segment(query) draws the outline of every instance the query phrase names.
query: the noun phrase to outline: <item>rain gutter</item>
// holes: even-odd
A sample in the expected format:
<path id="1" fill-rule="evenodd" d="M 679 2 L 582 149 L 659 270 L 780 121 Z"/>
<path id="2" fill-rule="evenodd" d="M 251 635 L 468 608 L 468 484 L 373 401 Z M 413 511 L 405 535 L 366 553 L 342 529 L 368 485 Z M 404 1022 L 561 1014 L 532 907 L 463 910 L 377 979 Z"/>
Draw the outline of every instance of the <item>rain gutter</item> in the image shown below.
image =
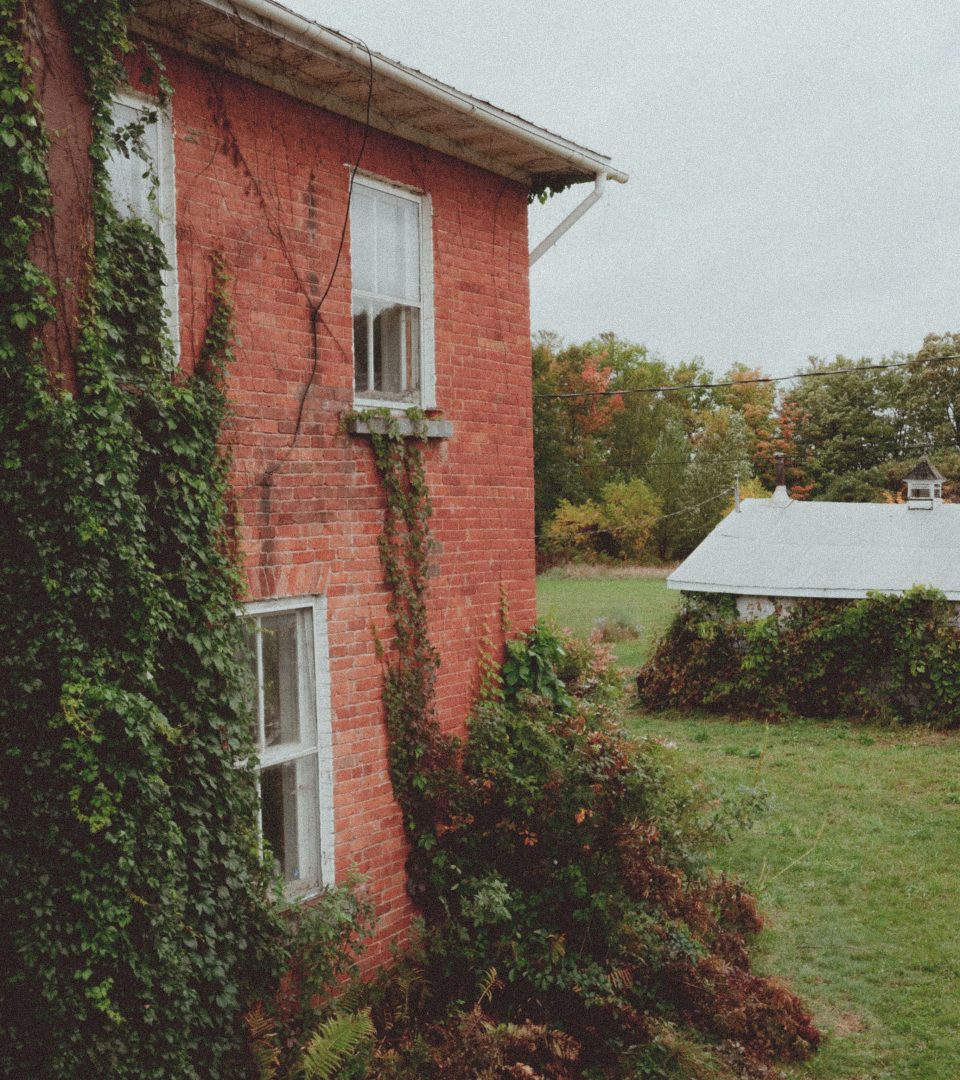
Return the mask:
<path id="1" fill-rule="evenodd" d="M 282 29 L 288 37 L 308 48 L 328 50 L 346 58 L 359 66 L 416 91 L 440 105 L 465 114 L 478 116 L 487 125 L 504 133 L 520 138 L 530 146 L 552 155 L 599 180 L 601 176 L 622 183 L 627 183 L 628 175 L 610 165 L 609 160 L 510 114 L 369 50 L 361 43 L 329 30 L 271 0 L 201 0 L 205 5 L 229 14 L 251 17 L 260 22 L 266 30 Z"/>

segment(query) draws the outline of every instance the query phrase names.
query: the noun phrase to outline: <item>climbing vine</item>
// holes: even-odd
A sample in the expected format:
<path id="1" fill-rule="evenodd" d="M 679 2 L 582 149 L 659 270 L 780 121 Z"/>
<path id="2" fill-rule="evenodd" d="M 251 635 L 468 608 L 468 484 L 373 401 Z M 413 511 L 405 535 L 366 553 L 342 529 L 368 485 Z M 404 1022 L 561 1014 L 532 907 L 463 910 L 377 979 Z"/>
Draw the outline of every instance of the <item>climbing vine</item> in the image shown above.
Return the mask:
<path id="1" fill-rule="evenodd" d="M 164 249 L 150 227 L 117 214 L 109 195 L 105 162 L 120 138 L 136 154 L 137 131 L 113 132 L 109 99 L 122 73 L 119 59 L 130 47 L 124 30 L 130 2 L 61 0 L 59 11 L 85 75 L 93 123 L 92 158 L 94 241 L 75 355 L 76 385 L 70 392 L 51 379 L 40 332 L 53 314 L 54 283 L 30 260 L 31 241 L 50 213 L 51 195 L 45 167 L 49 145 L 24 49 L 26 29 L 19 3 L 0 1 L 0 196 L 0 439 L 4 448 L 0 478 L 0 622 L 6 634 L 0 665 L 6 735 L 0 757 L 0 980 L 0 1073 L 21 1076 L 151 1078 L 239 1075 L 242 1068 L 241 1010 L 278 969 L 281 931 L 256 830 L 256 792 L 237 606 L 240 584 L 226 533 L 227 466 L 217 446 L 226 406 L 222 377 L 231 357 L 231 318 L 224 267 L 216 264 L 206 340 L 194 376 L 175 375 L 160 294 Z"/>
<path id="2" fill-rule="evenodd" d="M 458 781 L 456 740 L 442 734 L 434 709 L 434 689 L 440 658 L 430 639 L 426 598 L 431 558 L 435 549 L 429 526 L 432 510 L 424 466 L 425 418 L 414 409 L 405 415 L 413 430 L 412 436 L 402 432 L 398 419 L 385 410 L 370 410 L 355 415 L 369 426 L 375 464 L 386 499 L 383 528 L 377 542 L 389 594 L 388 607 L 396 633 L 390 651 L 378 640 L 378 650 L 385 663 L 384 701 L 391 780 L 414 849 L 408 866 L 412 894 L 424 904 L 431 897 L 427 885 L 438 822 L 448 809 Z"/>

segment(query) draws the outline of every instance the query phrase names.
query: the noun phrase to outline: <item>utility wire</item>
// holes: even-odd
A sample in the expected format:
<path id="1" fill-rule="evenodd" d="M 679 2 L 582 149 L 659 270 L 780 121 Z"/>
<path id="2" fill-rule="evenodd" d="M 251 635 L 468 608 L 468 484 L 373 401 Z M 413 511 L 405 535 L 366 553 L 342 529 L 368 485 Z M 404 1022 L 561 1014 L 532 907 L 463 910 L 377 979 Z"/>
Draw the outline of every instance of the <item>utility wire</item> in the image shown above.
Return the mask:
<path id="1" fill-rule="evenodd" d="M 727 388 L 756 384 L 771 384 L 800 379 L 818 378 L 860 373 L 870 371 L 904 368 L 950 360 L 960 360 L 960 354 L 954 354 L 896 362 L 862 365 L 844 368 L 801 372 L 789 376 L 771 377 L 766 376 L 706 383 L 691 383 L 595 391 L 576 391 L 549 393 L 533 393 L 535 399 L 564 399 L 594 397 L 614 397 L 647 394 Z"/>
<path id="2" fill-rule="evenodd" d="M 714 495 L 702 501 L 659 516 L 652 524 L 657 524 L 662 521 L 673 517 L 699 509 L 709 504 L 735 492 L 735 486 L 730 486 L 720 491 Z"/>
<path id="3" fill-rule="evenodd" d="M 340 232 L 338 246 L 327 283 L 318 300 L 314 302 L 301 282 L 301 289 L 310 307 L 310 321 L 312 362 L 308 379 L 300 394 L 295 425 L 292 440 L 271 465 L 264 470 L 254 486 L 270 483 L 274 474 L 284 465 L 294 452 L 301 433 L 306 402 L 315 381 L 319 366 L 320 353 L 319 330 L 323 306 L 332 288 L 344 249 L 356 176 L 361 164 L 371 130 L 371 116 L 375 76 L 372 52 L 366 42 L 358 38 L 347 38 L 364 48 L 368 61 L 368 74 L 364 124 L 360 146 L 350 170 L 345 211 Z"/>
<path id="4" fill-rule="evenodd" d="M 652 527 L 667 519 L 691 512 L 727 496 L 735 493 L 735 486 L 730 486 L 701 501 L 658 516 L 649 523 Z M 615 535 L 627 531 L 628 525 L 618 527 L 611 527 L 604 530 Z M 541 531 L 535 538 L 539 542 L 545 538 L 545 534 Z"/>

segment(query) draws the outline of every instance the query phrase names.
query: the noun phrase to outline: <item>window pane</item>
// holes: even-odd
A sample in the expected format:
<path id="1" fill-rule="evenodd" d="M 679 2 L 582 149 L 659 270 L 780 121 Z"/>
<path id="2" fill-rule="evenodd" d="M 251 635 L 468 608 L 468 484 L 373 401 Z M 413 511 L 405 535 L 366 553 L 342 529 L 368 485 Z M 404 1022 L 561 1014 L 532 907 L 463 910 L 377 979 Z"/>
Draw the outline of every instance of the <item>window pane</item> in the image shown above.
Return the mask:
<path id="1" fill-rule="evenodd" d="M 398 305 L 385 305 L 380 307 L 374 323 L 376 389 L 389 397 L 402 397 L 415 392 L 418 382 L 419 360 L 419 312 L 414 308 Z"/>
<path id="2" fill-rule="evenodd" d="M 418 206 L 410 200 L 379 192 L 383 196 L 378 200 L 377 226 L 378 293 L 383 296 L 415 302 L 419 302 L 419 237 Z"/>
<path id="3" fill-rule="evenodd" d="M 355 390 L 359 393 L 365 392 L 368 388 L 368 328 L 369 320 L 365 309 L 355 312 L 353 319 L 353 337 L 355 380 Z"/>
<path id="4" fill-rule="evenodd" d="M 259 743 L 259 691 L 257 657 L 257 625 L 256 620 L 245 620 L 244 632 L 244 649 L 243 658 L 249 669 L 250 675 L 250 680 L 249 684 L 252 690 L 252 696 L 250 708 L 251 730 L 254 740 Z"/>
<path id="5" fill-rule="evenodd" d="M 155 121 L 146 125 L 141 142 L 135 147 L 128 144 L 129 156 L 124 156 L 121 150 L 112 150 L 106 164 L 108 177 L 114 204 L 122 214 L 138 217 L 159 230 L 160 221 L 158 197 L 151 198 L 152 184 L 150 174 L 159 171 L 159 124 Z M 144 111 L 120 102 L 113 102 L 112 113 L 115 127 L 124 127 L 139 120 Z"/>
<path id="6" fill-rule="evenodd" d="M 286 612 L 261 616 L 262 636 L 264 721 L 264 742 L 267 747 L 283 743 L 297 743 L 300 739 L 300 693 L 298 663 L 297 634 L 298 619 L 296 613 Z"/>
<path id="7" fill-rule="evenodd" d="M 373 193 L 360 185 L 355 185 L 351 196 L 350 209 L 351 260 L 353 288 L 366 292 L 377 292 L 376 257 L 376 212 Z"/>
<path id="8" fill-rule="evenodd" d="M 278 872 L 282 874 L 289 895 L 319 887 L 319 849 L 317 756 L 311 756 L 265 769 L 261 774 L 261 808 L 264 840 L 269 846 Z"/>

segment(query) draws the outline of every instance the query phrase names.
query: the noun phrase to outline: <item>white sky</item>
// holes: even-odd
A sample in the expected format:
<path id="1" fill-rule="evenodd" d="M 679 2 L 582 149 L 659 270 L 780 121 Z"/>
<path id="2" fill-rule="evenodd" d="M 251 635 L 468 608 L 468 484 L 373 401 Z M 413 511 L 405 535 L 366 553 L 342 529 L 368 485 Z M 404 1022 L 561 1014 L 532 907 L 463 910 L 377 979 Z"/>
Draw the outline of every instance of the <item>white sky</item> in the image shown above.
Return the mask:
<path id="1" fill-rule="evenodd" d="M 960 9 L 945 0 L 606 0 L 590 4 L 577 0 L 284 0 L 288 7 L 363 40 L 372 48 L 605 154 L 632 176 L 629 185 L 608 184 L 608 195 L 531 270 L 532 328 L 554 330 L 572 342 L 609 330 L 647 345 L 673 363 L 699 355 L 717 373 L 738 360 L 777 375 L 792 372 L 810 355 L 874 356 L 918 349 L 925 333 L 960 329 Z M 532 243 L 589 190 L 582 186 L 530 212 Z"/>

